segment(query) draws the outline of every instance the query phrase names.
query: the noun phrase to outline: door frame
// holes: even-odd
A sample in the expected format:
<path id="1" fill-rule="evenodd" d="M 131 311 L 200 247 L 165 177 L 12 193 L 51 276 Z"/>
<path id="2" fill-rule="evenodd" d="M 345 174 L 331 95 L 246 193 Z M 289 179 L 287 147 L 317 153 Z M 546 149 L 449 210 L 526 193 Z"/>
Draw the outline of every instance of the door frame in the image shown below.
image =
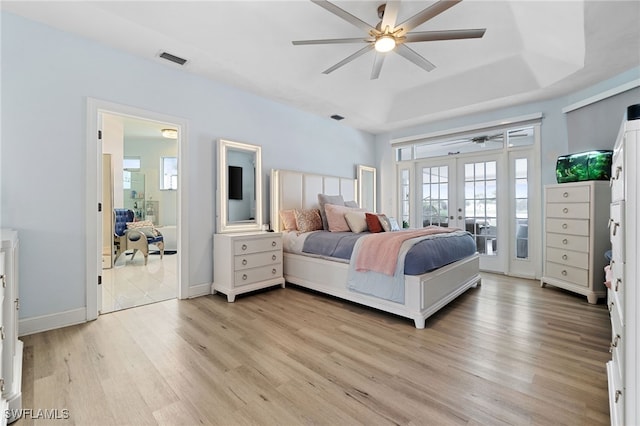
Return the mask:
<path id="1" fill-rule="evenodd" d="M 98 138 L 98 133 L 101 129 L 101 118 L 103 113 L 133 117 L 144 120 L 174 124 L 178 129 L 178 157 L 179 161 L 178 176 L 177 215 L 178 299 L 188 298 L 188 269 L 187 265 L 188 253 L 187 239 L 182 237 L 188 235 L 187 206 L 187 195 L 188 185 L 186 168 L 188 164 L 187 159 L 188 123 L 186 119 L 181 118 L 89 97 L 87 101 L 87 136 L 85 178 L 87 183 L 86 190 L 86 304 L 86 321 L 97 319 L 100 310 L 101 290 L 97 282 L 102 273 L 102 263 L 101 259 L 102 249 L 102 212 L 98 212 L 98 206 L 102 199 L 102 140 Z"/>

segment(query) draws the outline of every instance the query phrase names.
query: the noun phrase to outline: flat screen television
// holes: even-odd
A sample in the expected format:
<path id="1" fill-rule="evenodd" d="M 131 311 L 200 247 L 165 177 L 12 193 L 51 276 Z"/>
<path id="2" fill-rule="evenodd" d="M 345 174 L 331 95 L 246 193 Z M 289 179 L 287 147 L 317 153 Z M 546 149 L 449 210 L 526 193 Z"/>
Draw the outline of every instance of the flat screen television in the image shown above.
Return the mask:
<path id="1" fill-rule="evenodd" d="M 229 199 L 236 200 L 242 200 L 243 196 L 242 191 L 243 186 L 242 181 L 242 167 L 236 166 L 228 166 L 228 195 Z"/>

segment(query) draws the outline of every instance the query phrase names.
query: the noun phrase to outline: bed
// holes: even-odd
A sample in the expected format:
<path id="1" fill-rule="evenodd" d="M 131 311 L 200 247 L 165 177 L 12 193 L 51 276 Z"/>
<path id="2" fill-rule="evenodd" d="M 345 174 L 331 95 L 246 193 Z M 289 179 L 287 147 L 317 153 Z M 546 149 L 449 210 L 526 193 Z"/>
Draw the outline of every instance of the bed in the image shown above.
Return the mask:
<path id="1" fill-rule="evenodd" d="M 280 212 L 288 210 L 319 208 L 318 194 L 328 194 L 339 195 L 345 200 L 355 200 L 356 190 L 355 179 L 306 173 L 287 170 L 271 170 L 271 226 L 273 230 L 284 234 L 283 269 L 286 282 L 404 317 L 412 319 L 418 329 L 424 328 L 426 319 L 470 288 L 479 285 L 481 281 L 479 273 L 479 257 L 475 249 L 471 253 L 456 261 L 418 275 L 403 275 L 404 257 L 397 262 L 396 277 L 399 287 L 396 292 L 400 297 L 383 297 L 379 295 L 363 292 L 354 286 L 354 269 L 355 261 L 305 253 L 301 250 L 308 236 L 297 233 L 290 235 L 286 232 Z M 409 243 L 403 243 L 403 257 L 417 241 L 436 237 L 420 237 Z M 360 273 L 360 284 L 366 285 L 369 276 L 375 277 L 379 274 L 367 272 L 363 277 Z M 354 249 L 354 256 L 361 247 L 363 239 L 357 239 Z"/>

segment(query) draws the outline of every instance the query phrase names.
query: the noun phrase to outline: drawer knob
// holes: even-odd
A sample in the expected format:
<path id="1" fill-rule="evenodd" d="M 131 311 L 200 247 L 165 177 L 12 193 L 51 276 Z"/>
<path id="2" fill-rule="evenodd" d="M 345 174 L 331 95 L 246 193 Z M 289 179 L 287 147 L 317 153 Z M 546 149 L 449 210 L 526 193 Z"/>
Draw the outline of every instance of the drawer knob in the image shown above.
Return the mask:
<path id="1" fill-rule="evenodd" d="M 619 285 L 621 284 L 621 279 L 619 278 L 616 279 L 615 289 L 616 293 L 619 289 Z"/>
<path id="2" fill-rule="evenodd" d="M 247 280 L 248 276 L 245 274 L 243 274 L 242 278 L 243 280 Z"/>
<path id="3" fill-rule="evenodd" d="M 0 326 L 0 339 L 3 340 L 4 340 L 6 336 L 5 335 L 5 331 L 3 326 Z"/>
<path id="4" fill-rule="evenodd" d="M 622 394 L 622 391 L 620 390 L 616 390 L 615 395 L 615 403 L 618 403 L 619 399 Z"/>
<path id="5" fill-rule="evenodd" d="M 566 270 L 562 270 L 561 274 L 564 276 L 568 275 L 567 274 L 567 271 Z"/>
<path id="6" fill-rule="evenodd" d="M 272 270 L 272 274 L 275 275 L 277 271 L 274 267 Z"/>
<path id="7" fill-rule="evenodd" d="M 568 224 L 567 223 L 563 223 L 562 226 L 563 229 L 567 229 L 568 228 Z"/>
<path id="8" fill-rule="evenodd" d="M 276 241 L 272 241 L 272 247 L 276 247 L 277 244 Z"/>
<path id="9" fill-rule="evenodd" d="M 612 231 L 612 235 L 615 236 L 617 232 L 617 228 L 621 225 L 620 224 L 616 222 L 617 223 L 614 223 L 613 229 Z"/>
<path id="10" fill-rule="evenodd" d="M 565 254 L 563 254 L 562 257 L 563 260 L 567 260 L 568 258 L 569 257 Z"/>
<path id="11" fill-rule="evenodd" d="M 247 249 L 247 245 L 245 244 L 243 244 L 241 248 L 243 251 Z"/>
<path id="12" fill-rule="evenodd" d="M 563 192 L 563 196 L 564 198 L 568 198 L 569 195 L 568 192 L 564 191 L 566 192 Z"/>
<path id="13" fill-rule="evenodd" d="M 611 302 L 608 307 L 609 308 L 609 312 L 612 312 L 614 304 L 615 303 Z"/>
<path id="14" fill-rule="evenodd" d="M 615 178 L 616 180 L 619 179 L 620 175 L 622 171 L 622 166 L 618 166 L 616 167 Z"/>
<path id="15" fill-rule="evenodd" d="M 563 213 L 567 214 L 569 211 L 569 209 L 565 207 L 564 209 L 563 207 Z"/>
<path id="16" fill-rule="evenodd" d="M 247 265 L 247 260 L 245 259 L 242 260 L 242 265 Z"/>
<path id="17" fill-rule="evenodd" d="M 564 245 L 568 244 L 568 240 L 566 238 L 562 240 L 562 242 Z"/>
<path id="18" fill-rule="evenodd" d="M 272 256 L 272 260 L 275 261 L 276 261 L 277 257 L 274 253 Z"/>

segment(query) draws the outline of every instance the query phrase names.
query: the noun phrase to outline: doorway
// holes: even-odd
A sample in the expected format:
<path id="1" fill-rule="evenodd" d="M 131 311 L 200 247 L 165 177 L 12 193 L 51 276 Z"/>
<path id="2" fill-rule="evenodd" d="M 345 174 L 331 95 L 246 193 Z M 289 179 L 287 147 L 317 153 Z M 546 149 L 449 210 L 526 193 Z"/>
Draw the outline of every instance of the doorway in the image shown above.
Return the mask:
<path id="1" fill-rule="evenodd" d="M 421 221 L 422 226 L 434 225 L 464 229 L 471 233 L 476 242 L 478 252 L 480 256 L 480 270 L 504 273 L 505 269 L 505 262 L 507 250 L 503 249 L 507 241 L 500 230 L 504 228 L 504 219 L 498 211 L 505 211 L 499 183 L 499 170 L 503 170 L 502 155 L 489 155 L 458 158 L 442 157 L 417 163 L 416 176 L 418 180 L 418 190 L 422 192 L 417 207 L 420 211 L 415 214 Z"/>
<path id="2" fill-rule="evenodd" d="M 165 229 L 163 233 L 168 233 L 169 246 L 164 248 L 176 253 L 162 256 L 164 261 L 171 256 L 171 266 L 175 263 L 173 275 L 175 296 L 181 299 L 188 297 L 187 269 L 185 263 L 188 258 L 187 245 L 181 236 L 188 233 L 185 206 L 183 198 L 187 189 L 186 172 L 186 160 L 187 122 L 183 119 L 136 108 L 90 98 L 87 101 L 87 169 L 86 177 L 87 181 L 86 206 L 87 263 L 86 274 L 87 289 L 86 294 L 87 320 L 95 320 L 102 311 L 104 282 L 107 277 L 103 276 L 103 220 L 113 214 L 113 205 L 103 209 L 103 172 L 104 118 L 109 115 L 124 118 L 135 119 L 162 125 L 167 128 L 172 127 L 177 131 L 177 154 L 174 161 L 180 160 L 180 166 L 177 171 L 177 175 L 171 176 L 168 181 L 175 183 L 172 193 L 175 198 L 175 206 L 172 212 L 176 227 L 172 230 Z M 171 215 L 170 210 L 163 210 L 160 204 L 161 200 L 153 196 L 151 205 L 156 206 L 155 201 L 158 201 L 158 212 L 146 212 L 159 226 L 163 220 L 168 221 Z M 128 272 L 133 272 L 140 256 L 140 263 L 144 266 L 144 259 L 139 252 L 131 263 L 131 252 L 122 259 L 112 259 L 113 265 L 117 266 L 121 262 L 127 262 L 127 266 L 132 266 Z M 157 247 L 151 246 L 147 264 L 150 274 L 154 273 L 152 260 L 160 255 L 153 253 Z M 124 178 L 114 178 L 113 182 L 123 182 Z M 159 172 L 151 179 L 160 181 Z M 147 279 L 139 275 L 136 280 L 143 281 Z M 115 166 L 111 170 L 119 170 Z M 106 245 L 111 247 L 111 241 Z M 162 170 L 159 163 L 158 170 Z M 122 201 L 124 205 L 124 191 Z"/>
<path id="3" fill-rule="evenodd" d="M 102 314 L 176 298 L 178 294 L 177 263 L 177 211 L 178 181 L 177 177 L 178 135 L 176 125 L 104 112 L 101 114 L 102 130 L 103 182 L 102 282 L 101 287 L 102 301 L 100 310 Z M 132 223 L 127 225 L 126 235 L 115 237 L 114 232 L 124 234 L 123 223 L 116 225 L 111 214 L 115 209 L 124 210 L 130 213 Z M 136 244 L 126 244 L 130 240 L 127 235 L 138 238 L 143 233 L 156 236 L 152 241 L 161 240 L 153 244 L 143 245 L 147 252 L 135 249 Z"/>

